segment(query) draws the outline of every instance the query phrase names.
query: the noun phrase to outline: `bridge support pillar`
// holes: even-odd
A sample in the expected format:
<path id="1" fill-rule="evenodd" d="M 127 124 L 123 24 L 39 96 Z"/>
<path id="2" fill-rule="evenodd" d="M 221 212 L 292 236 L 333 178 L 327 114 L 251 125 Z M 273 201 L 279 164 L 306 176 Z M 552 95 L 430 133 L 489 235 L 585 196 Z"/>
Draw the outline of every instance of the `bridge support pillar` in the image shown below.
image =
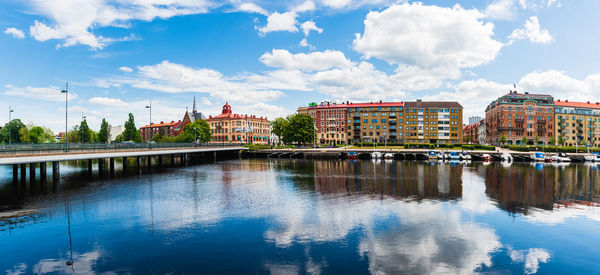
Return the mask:
<path id="1" fill-rule="evenodd" d="M 56 184 L 59 182 L 60 178 L 60 171 L 59 162 L 55 161 L 53 162 L 52 163 L 52 167 L 53 183 Z"/>
<path id="2" fill-rule="evenodd" d="M 217 160 L 217 153 L 215 150 L 213 153 L 213 161 L 216 162 Z"/>
<path id="3" fill-rule="evenodd" d="M 20 166 L 21 180 L 20 178 L 21 182 L 21 183 L 25 183 L 26 181 L 26 164 L 21 164 Z"/>
<path id="4" fill-rule="evenodd" d="M 93 161 L 94 160 L 90 159 L 89 158 L 87 166 L 88 170 L 88 176 L 92 176 L 92 167 Z"/>
<path id="5" fill-rule="evenodd" d="M 142 168 L 142 161 L 141 156 L 137 156 L 136 158 L 136 162 L 138 174 L 141 174 Z"/>
<path id="6" fill-rule="evenodd" d="M 109 172 L 111 177 L 114 177 L 115 159 L 113 158 L 109 158 Z"/>
<path id="7" fill-rule="evenodd" d="M 12 165 L 13 169 L 13 182 L 16 183 L 18 182 L 18 172 L 19 166 L 16 164 L 14 164 Z"/>
<path id="8" fill-rule="evenodd" d="M 47 172 L 46 169 L 46 162 L 42 162 L 41 164 L 40 162 L 40 176 L 41 182 L 44 186 L 46 183 Z"/>
<path id="9" fill-rule="evenodd" d="M 158 158 L 158 162 L 159 168 L 161 168 L 162 170 L 163 166 L 163 155 L 159 155 Z"/>
<path id="10" fill-rule="evenodd" d="M 125 172 L 127 169 L 128 165 L 128 161 L 127 157 L 123 157 L 122 160 L 122 169 L 124 173 L 125 173 Z"/>
<path id="11" fill-rule="evenodd" d="M 152 156 L 148 155 L 147 158 L 147 168 L 148 172 L 151 172 L 152 168 L 151 170 L 152 166 Z"/>
<path id="12" fill-rule="evenodd" d="M 30 182 L 31 184 L 35 183 L 36 168 L 36 164 L 34 163 L 30 163 L 29 166 L 30 174 L 29 172 L 30 178 Z"/>
<path id="13" fill-rule="evenodd" d="M 105 159 L 101 159 L 103 158 L 99 159 L 98 160 L 98 167 L 99 175 L 102 176 L 104 171 Z"/>
<path id="14" fill-rule="evenodd" d="M 171 154 L 170 157 L 170 165 L 173 166 L 175 165 L 175 154 Z"/>

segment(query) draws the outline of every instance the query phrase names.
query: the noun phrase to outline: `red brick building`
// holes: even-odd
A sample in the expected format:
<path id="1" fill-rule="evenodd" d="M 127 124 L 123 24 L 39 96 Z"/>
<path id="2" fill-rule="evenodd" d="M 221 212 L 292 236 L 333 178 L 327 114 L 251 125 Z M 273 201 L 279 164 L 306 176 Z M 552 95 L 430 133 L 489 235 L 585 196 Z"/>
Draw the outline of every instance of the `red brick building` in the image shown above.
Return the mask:
<path id="1" fill-rule="evenodd" d="M 465 125 L 463 128 L 463 139 L 464 139 L 463 143 L 475 143 L 475 144 L 479 143 L 478 140 L 478 132 L 480 121 L 469 125 Z"/>
<path id="2" fill-rule="evenodd" d="M 486 142 L 492 145 L 499 145 L 502 134 L 506 137 L 508 145 L 522 144 L 523 138 L 527 138 L 528 144 L 533 144 L 537 140 L 539 144 L 548 144 L 548 142 L 554 135 L 554 101 L 552 95 L 539 94 L 519 93 L 516 91 L 510 91 L 509 93 L 502 96 L 488 105 L 486 109 Z"/>
<path id="3" fill-rule="evenodd" d="M 317 144 L 345 144 L 347 139 L 346 136 L 347 135 L 346 124 L 347 109 L 350 104 L 346 103 L 338 104 L 334 101 L 324 101 L 319 104 L 312 103 L 307 107 L 302 107 L 298 108 L 298 113 L 310 115 L 314 119 L 317 132 Z"/>

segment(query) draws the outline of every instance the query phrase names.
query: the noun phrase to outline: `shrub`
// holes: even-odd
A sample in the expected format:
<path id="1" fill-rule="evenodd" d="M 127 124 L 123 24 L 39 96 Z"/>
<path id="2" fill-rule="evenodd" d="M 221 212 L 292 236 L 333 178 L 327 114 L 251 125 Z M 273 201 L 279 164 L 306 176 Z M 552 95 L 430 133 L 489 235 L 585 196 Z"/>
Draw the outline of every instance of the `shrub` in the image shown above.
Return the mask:
<path id="1" fill-rule="evenodd" d="M 495 146 L 482 145 L 478 144 L 476 145 L 474 145 L 475 150 L 476 149 L 485 150 L 494 151 L 496 149 Z"/>
<path id="2" fill-rule="evenodd" d="M 514 151 L 529 152 L 529 147 L 523 146 L 518 146 L 514 145 L 516 146 L 510 146 L 508 147 L 509 149 Z"/>
<path id="3" fill-rule="evenodd" d="M 461 145 L 461 148 L 465 150 L 473 150 L 475 149 L 474 145 L 463 145 L 465 144 Z"/>

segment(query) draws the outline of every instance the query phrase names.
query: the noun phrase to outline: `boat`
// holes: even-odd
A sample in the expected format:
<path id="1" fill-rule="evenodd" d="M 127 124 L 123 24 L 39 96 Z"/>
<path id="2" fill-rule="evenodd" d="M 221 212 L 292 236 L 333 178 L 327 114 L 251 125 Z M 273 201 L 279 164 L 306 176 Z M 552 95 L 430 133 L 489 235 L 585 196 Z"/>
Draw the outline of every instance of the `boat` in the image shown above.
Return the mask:
<path id="1" fill-rule="evenodd" d="M 385 153 L 384 155 L 383 153 L 383 158 L 387 160 L 390 160 L 394 158 L 394 155 L 391 153 Z"/>
<path id="2" fill-rule="evenodd" d="M 551 157 L 552 161 L 557 162 L 571 162 L 571 160 L 565 153 L 561 152 Z"/>
<path id="3" fill-rule="evenodd" d="M 441 152 L 439 152 L 437 157 L 439 161 L 440 160 L 447 160 L 449 158 L 448 154 Z"/>
<path id="4" fill-rule="evenodd" d="M 431 160 L 437 160 L 438 156 L 437 152 L 433 151 L 428 151 L 428 159 Z"/>
<path id="5" fill-rule="evenodd" d="M 371 159 L 376 160 L 381 159 L 383 158 L 383 154 L 379 152 L 375 152 L 371 153 Z"/>
<path id="6" fill-rule="evenodd" d="M 358 158 L 358 154 L 356 152 L 352 151 L 353 152 L 348 152 L 347 155 L 347 159 L 350 160 L 356 160 Z"/>
<path id="7" fill-rule="evenodd" d="M 459 152 L 450 152 L 449 157 L 450 160 L 460 160 L 460 156 L 461 157 Z"/>
<path id="8" fill-rule="evenodd" d="M 512 162 L 513 160 L 513 158 L 511 154 L 506 152 L 504 152 L 501 156 L 502 160 L 508 162 Z"/>
<path id="9" fill-rule="evenodd" d="M 587 162 L 599 162 L 600 160 L 600 155 L 596 154 L 588 154 L 584 155 L 584 160 Z"/>
<path id="10" fill-rule="evenodd" d="M 473 159 L 471 157 L 466 150 L 463 150 L 460 155 L 460 158 L 463 160 L 469 160 Z"/>
<path id="11" fill-rule="evenodd" d="M 546 157 L 544 153 L 540 152 L 536 152 L 531 155 L 532 160 L 536 162 L 545 162 L 547 158 Z"/>
<path id="12" fill-rule="evenodd" d="M 489 162 L 493 161 L 493 157 L 491 155 L 487 154 L 483 154 L 482 157 L 483 161 L 485 162 Z"/>

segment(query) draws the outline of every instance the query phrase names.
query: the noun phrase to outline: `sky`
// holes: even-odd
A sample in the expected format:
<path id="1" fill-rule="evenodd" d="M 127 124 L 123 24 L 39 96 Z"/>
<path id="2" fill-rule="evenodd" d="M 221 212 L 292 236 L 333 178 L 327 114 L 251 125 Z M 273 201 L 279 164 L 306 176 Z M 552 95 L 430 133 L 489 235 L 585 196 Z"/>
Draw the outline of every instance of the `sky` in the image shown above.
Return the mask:
<path id="1" fill-rule="evenodd" d="M 0 96 L 0 124 L 7 122 L 9 106 L 14 109 L 12 115 L 26 123 L 46 126 L 56 132 L 65 130 L 65 96 L 60 92 L 69 81 L 68 128 L 79 123 L 84 115 L 92 128 L 97 130 L 103 117 L 112 125 L 122 125 L 130 112 L 135 115 L 137 127 L 149 123 L 149 110 L 145 108 L 152 100 L 152 122 L 179 120 L 196 97 L 198 110 L 207 116 L 220 114 L 223 103 L 230 102 L 233 112 L 274 118 L 294 113 L 298 107 L 325 100 L 364 102 L 376 101 L 453 100 L 463 104 L 465 123 L 473 115 L 483 116 L 487 104 L 512 89 L 534 93 L 546 93 L 563 100 L 600 102 L 600 56 L 598 52 L 600 38 L 594 30 L 600 29 L 600 0 L 474 0 L 470 1 L 344 0 L 292 0 L 286 1 L 242 0 L 6 0 L 0 2 Z"/>

